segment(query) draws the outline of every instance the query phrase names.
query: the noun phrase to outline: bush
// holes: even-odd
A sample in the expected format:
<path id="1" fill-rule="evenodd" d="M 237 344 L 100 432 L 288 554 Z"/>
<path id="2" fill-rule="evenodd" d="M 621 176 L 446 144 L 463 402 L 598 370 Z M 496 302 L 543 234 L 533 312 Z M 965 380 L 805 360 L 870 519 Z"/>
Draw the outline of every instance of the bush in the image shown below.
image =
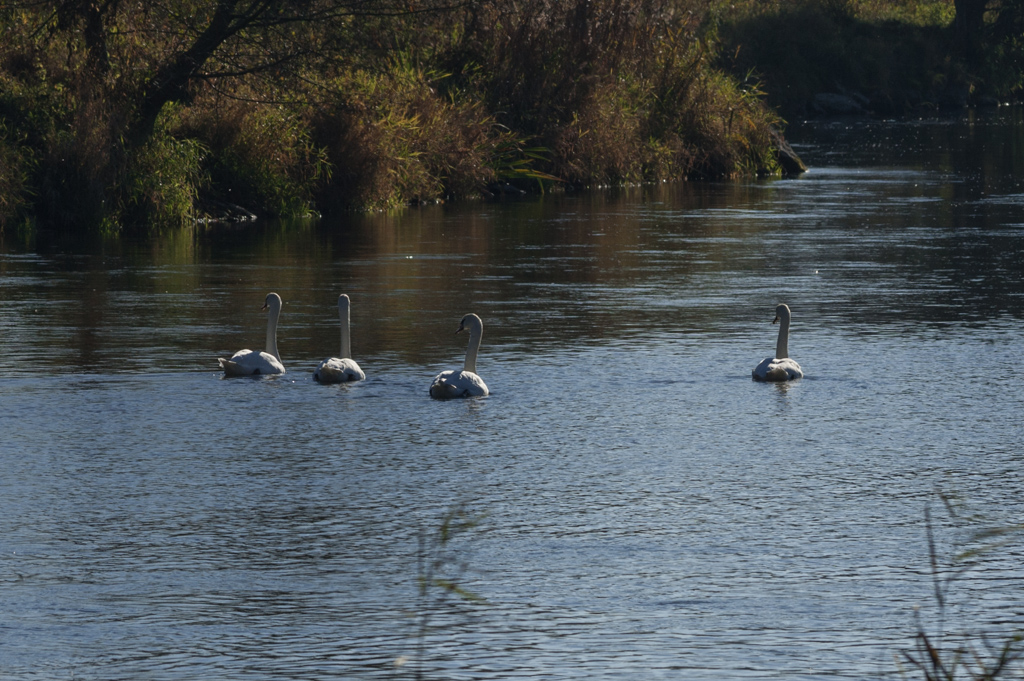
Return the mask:
<path id="1" fill-rule="evenodd" d="M 147 225 L 151 227 L 167 227 L 182 226 L 194 221 L 196 200 L 206 177 L 201 166 L 207 151 L 202 144 L 192 139 L 176 139 L 162 131 L 130 157 L 127 169 L 122 208 L 115 217 L 116 225 Z"/>

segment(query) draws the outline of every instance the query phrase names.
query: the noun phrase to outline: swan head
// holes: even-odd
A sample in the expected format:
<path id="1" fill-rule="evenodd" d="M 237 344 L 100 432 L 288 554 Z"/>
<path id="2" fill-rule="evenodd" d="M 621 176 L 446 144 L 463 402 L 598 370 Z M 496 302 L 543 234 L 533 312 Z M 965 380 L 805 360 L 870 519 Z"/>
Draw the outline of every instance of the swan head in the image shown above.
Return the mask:
<path id="1" fill-rule="evenodd" d="M 350 297 L 346 294 L 340 294 L 338 300 L 338 306 L 340 310 L 345 310 L 350 308 Z"/>
<path id="2" fill-rule="evenodd" d="M 481 331 L 483 326 L 482 320 L 475 314 L 470 313 L 463 317 L 458 328 L 455 333 L 458 334 L 467 330 L 472 334 Z"/>
<path id="3" fill-rule="evenodd" d="M 267 294 L 264 304 L 261 309 L 262 310 L 280 311 L 282 304 L 282 298 L 276 293 L 271 293 Z"/>
<path id="4" fill-rule="evenodd" d="M 776 308 L 776 315 L 772 322 L 773 325 L 781 320 L 789 320 L 791 316 L 790 310 L 786 304 L 779 304 Z"/>

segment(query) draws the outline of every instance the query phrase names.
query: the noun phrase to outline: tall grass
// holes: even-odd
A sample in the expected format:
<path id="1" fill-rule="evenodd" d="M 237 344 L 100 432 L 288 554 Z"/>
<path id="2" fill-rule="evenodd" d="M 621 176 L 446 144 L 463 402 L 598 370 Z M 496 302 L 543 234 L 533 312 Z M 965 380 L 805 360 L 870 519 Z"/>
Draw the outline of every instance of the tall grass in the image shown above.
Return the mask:
<path id="1" fill-rule="evenodd" d="M 498 177 L 495 162 L 502 147 L 515 137 L 497 124 L 479 100 L 467 95 L 454 100 L 438 92 L 438 85 L 447 75 L 423 68 L 408 54 L 398 54 L 379 71 L 357 68 L 340 73 L 331 84 L 336 96 L 312 115 L 313 138 L 326 152 L 332 175 L 318 194 L 319 204 L 328 209 L 346 207 L 384 208 L 411 201 L 464 198 L 477 193 Z"/>
<path id="2" fill-rule="evenodd" d="M 192 106 L 182 110 L 173 128 L 175 136 L 198 142 L 204 150 L 201 166 L 205 198 L 224 203 L 235 204 L 261 215 L 294 217 L 307 215 L 314 210 L 314 193 L 329 178 L 330 172 L 325 151 L 313 141 L 310 129 L 301 111 L 275 103 L 255 100 L 255 92 L 244 97 L 229 98 L 210 90 Z"/>
<path id="3" fill-rule="evenodd" d="M 568 3 L 551 0 L 495 0 L 467 14 L 459 43 L 446 56 L 456 84 L 468 83 L 484 92 L 489 106 L 503 124 L 551 152 L 551 164 L 545 170 L 573 184 L 585 185 L 694 177 L 724 177 L 743 173 L 779 171 L 770 153 L 750 152 L 769 140 L 769 129 L 780 122 L 759 98 L 741 90 L 710 64 L 717 44 L 706 23 L 706 3 L 665 0 L 574 0 Z"/>
<path id="4" fill-rule="evenodd" d="M 125 189 L 122 193 L 122 206 L 113 218 L 126 223 L 144 222 L 159 227 L 174 227 L 186 224 L 195 218 L 194 210 L 200 189 L 206 183 L 202 165 L 207 149 L 196 139 L 177 139 L 167 133 L 157 134 L 138 154 L 131 156 L 125 174 Z"/>
<path id="5" fill-rule="evenodd" d="M 949 631 L 946 627 L 951 594 L 965 573 L 985 569 L 987 561 L 1000 558 L 1000 554 L 1019 543 L 1024 533 L 1024 524 L 989 526 L 979 518 L 964 513 L 963 505 L 948 495 L 939 494 L 942 505 L 947 514 L 946 528 L 961 537 L 950 556 L 938 549 L 935 536 L 937 523 L 933 520 L 930 503 L 925 508 L 925 526 L 928 542 L 930 569 L 934 598 L 934 619 L 929 630 L 919 610 L 915 611 L 917 630 L 914 649 L 902 651 L 901 657 L 911 671 L 922 676 L 927 681 L 954 681 L 958 679 L 969 679 L 973 681 L 992 681 L 1005 678 L 1020 678 L 1024 671 L 1024 631 L 1005 631 L 1005 624 L 996 626 L 1004 631 L 988 631 L 979 628 Z"/>

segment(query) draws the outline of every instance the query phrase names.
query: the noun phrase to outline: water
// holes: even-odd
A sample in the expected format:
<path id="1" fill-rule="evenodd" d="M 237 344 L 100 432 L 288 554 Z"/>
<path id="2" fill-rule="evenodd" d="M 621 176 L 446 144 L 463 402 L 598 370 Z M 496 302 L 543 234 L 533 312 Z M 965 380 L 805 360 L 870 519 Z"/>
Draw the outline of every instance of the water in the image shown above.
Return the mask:
<path id="1" fill-rule="evenodd" d="M 953 582 L 944 619 L 934 604 L 924 512 L 930 502 L 938 553 L 948 558 L 967 534 L 943 509 L 937 493 L 950 495 L 989 526 L 1021 522 L 1024 316 L 1024 199 L 1020 111 L 1005 110 L 951 120 L 795 125 L 789 136 L 814 170 L 799 179 L 667 186 L 519 202 L 439 207 L 331 224 L 253 225 L 135 241 L 5 237 L 0 255 L 0 679 L 412 679 L 418 671 L 432 679 L 870 679 L 899 677 L 897 655 L 913 646 L 916 605 L 929 631 L 1005 634 L 1024 626 L 1020 542 L 1012 541 Z M 466 338 L 452 335 L 462 314 L 472 310 L 486 322 L 478 369 L 493 392 L 488 398 L 438 403 L 426 397 L 432 375 L 460 365 Z M 262 300 L 273 289 L 286 300 L 278 339 L 288 374 L 271 379 L 221 379 L 215 358 L 263 344 Z M 320 387 L 310 378 L 317 361 L 338 351 L 336 297 L 352 296 L 352 352 L 369 377 L 362 383 Z M 782 300 L 794 310 L 790 351 L 807 376 L 785 386 L 753 383 L 749 371 L 775 348 L 774 305 Z M 422 553 L 452 559 L 441 572 L 485 601 L 417 597 Z M 445 513 L 461 506 L 481 522 L 440 548 L 433 539 Z"/>

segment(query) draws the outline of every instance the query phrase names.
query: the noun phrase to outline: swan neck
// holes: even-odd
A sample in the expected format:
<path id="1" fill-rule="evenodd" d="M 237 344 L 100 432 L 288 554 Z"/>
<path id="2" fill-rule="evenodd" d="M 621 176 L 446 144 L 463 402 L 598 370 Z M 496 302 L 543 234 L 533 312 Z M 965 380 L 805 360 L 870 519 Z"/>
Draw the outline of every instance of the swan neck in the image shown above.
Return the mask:
<path id="1" fill-rule="evenodd" d="M 783 359 L 788 358 L 788 340 L 790 325 L 790 318 L 787 316 L 782 316 L 779 322 L 779 333 L 777 342 L 776 359 Z"/>
<path id="2" fill-rule="evenodd" d="M 280 363 L 281 359 L 278 349 L 276 336 L 277 332 L 278 319 L 280 312 L 280 307 L 276 305 L 271 305 L 268 311 L 268 316 L 266 338 L 266 349 L 267 353 L 273 355 Z"/>
<path id="3" fill-rule="evenodd" d="M 470 334 L 469 343 L 466 355 L 464 367 L 464 371 L 476 373 L 476 361 L 482 338 L 482 328 L 474 326 L 470 328 Z"/>
<path id="4" fill-rule="evenodd" d="M 340 340 L 341 344 L 340 351 L 340 359 L 351 358 L 350 334 L 350 312 L 347 306 L 339 307 L 340 325 Z"/>

